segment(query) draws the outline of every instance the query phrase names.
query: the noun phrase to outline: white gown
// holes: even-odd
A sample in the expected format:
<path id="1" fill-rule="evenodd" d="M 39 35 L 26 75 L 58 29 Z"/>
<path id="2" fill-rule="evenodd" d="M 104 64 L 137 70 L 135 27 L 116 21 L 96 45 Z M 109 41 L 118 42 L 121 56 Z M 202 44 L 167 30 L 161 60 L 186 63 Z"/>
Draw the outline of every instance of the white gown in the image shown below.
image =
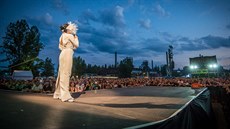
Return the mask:
<path id="1" fill-rule="evenodd" d="M 53 98 L 57 99 L 61 99 L 62 101 L 66 101 L 73 98 L 72 97 L 70 94 L 69 89 L 69 82 L 72 70 L 72 68 L 74 49 L 75 49 L 79 47 L 79 43 L 78 38 L 73 38 L 75 37 L 71 34 L 63 33 L 60 38 L 59 41 L 59 48 L 61 51 L 59 58 L 59 65 L 58 76 L 56 81 L 55 90 L 53 97 Z"/>

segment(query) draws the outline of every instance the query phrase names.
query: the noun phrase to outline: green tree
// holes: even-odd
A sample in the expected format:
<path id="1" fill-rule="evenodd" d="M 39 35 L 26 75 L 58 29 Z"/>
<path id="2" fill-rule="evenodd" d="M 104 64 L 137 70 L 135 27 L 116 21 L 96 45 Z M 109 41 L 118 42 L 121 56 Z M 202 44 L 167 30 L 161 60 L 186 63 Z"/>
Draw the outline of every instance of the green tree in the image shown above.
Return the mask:
<path id="1" fill-rule="evenodd" d="M 182 71 L 183 75 L 188 75 L 190 73 L 190 69 L 189 66 L 184 66 L 183 69 L 183 73 Z"/>
<path id="2" fill-rule="evenodd" d="M 162 67 L 161 65 L 161 75 L 163 76 L 167 76 L 167 65 L 163 65 Z"/>
<path id="3" fill-rule="evenodd" d="M 146 60 L 144 61 L 143 61 L 140 67 L 140 69 L 141 69 L 143 74 L 148 75 L 150 71 L 150 67 L 148 65 L 148 61 Z"/>
<path id="4" fill-rule="evenodd" d="M 44 62 L 42 74 L 41 72 L 41 75 L 46 77 L 50 76 L 54 76 L 54 64 L 52 63 L 52 59 L 50 58 L 46 58 Z"/>
<path id="5" fill-rule="evenodd" d="M 32 70 L 31 68 L 34 77 L 37 77 L 41 75 L 39 74 L 43 71 L 44 67 L 43 69 L 44 65 L 44 61 L 42 59 L 36 58 L 33 65 Z"/>
<path id="6" fill-rule="evenodd" d="M 85 72 L 86 70 L 86 64 L 84 59 L 82 59 L 79 55 L 78 57 L 74 57 L 73 60 L 72 75 L 75 76 L 81 77 Z"/>
<path id="7" fill-rule="evenodd" d="M 133 67 L 133 62 L 132 58 L 130 58 L 126 57 L 124 60 L 120 61 L 120 64 L 118 68 L 119 70 L 119 76 L 120 78 L 124 78 L 131 77 L 131 73 L 133 69 L 134 65 Z"/>
<path id="8" fill-rule="evenodd" d="M 25 70 L 29 70 L 33 69 L 34 65 L 34 62 L 39 53 L 43 48 L 44 46 L 40 41 L 40 34 L 38 28 L 35 26 L 29 27 L 29 26 L 26 21 L 27 20 L 19 20 L 15 23 L 10 23 L 7 27 L 5 37 L 3 37 L 3 44 L 4 45 L 0 46 L 2 49 L 1 54 L 5 54 L 6 58 L 0 61 L 4 62 L 7 61 L 9 62 L 9 66 L 11 69 L 11 71 L 16 69 Z"/>

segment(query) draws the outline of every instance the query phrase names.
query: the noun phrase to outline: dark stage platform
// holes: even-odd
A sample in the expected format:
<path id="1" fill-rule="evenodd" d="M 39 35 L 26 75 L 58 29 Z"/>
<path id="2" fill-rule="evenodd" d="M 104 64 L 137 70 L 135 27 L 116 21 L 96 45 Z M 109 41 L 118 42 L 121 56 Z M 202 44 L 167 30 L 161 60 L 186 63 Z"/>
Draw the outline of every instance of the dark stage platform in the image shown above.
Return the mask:
<path id="1" fill-rule="evenodd" d="M 115 128 L 124 128 L 161 120 L 169 117 L 199 93 L 188 87 L 162 87 L 150 86 L 148 87 L 123 88 L 88 91 L 84 94 L 74 93 L 73 95 L 77 100 L 73 103 L 64 103 L 59 100 L 52 99 L 51 95 L 24 93 L 8 91 L 0 91 L 0 122 L 0 128 L 52 128 L 56 129 L 69 128 L 78 128 L 89 129 L 93 128 L 97 129 L 102 128 L 110 129 Z"/>

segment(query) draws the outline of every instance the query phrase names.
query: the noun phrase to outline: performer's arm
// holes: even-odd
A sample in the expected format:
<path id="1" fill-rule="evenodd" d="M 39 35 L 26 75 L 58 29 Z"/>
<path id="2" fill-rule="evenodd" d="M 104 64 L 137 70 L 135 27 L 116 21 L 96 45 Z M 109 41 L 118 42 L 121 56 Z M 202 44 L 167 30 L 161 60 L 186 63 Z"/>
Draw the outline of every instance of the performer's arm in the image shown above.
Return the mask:
<path id="1" fill-rule="evenodd" d="M 64 49 L 64 46 L 59 43 L 59 49 L 62 50 Z"/>
<path id="2" fill-rule="evenodd" d="M 59 39 L 59 49 L 62 50 L 64 49 L 62 38 L 62 35 Z"/>
<path id="3" fill-rule="evenodd" d="M 69 39 L 69 41 L 73 44 L 74 48 L 78 48 L 79 46 L 79 41 L 77 36 L 75 35 L 76 36 L 71 35 Z"/>
<path id="4" fill-rule="evenodd" d="M 63 37 L 63 41 L 62 39 L 63 43 L 63 47 L 64 46 L 68 43 L 70 42 L 70 44 L 71 42 L 74 47 L 74 49 L 78 47 L 79 46 L 79 42 L 77 36 L 73 36 L 72 34 L 65 34 Z"/>

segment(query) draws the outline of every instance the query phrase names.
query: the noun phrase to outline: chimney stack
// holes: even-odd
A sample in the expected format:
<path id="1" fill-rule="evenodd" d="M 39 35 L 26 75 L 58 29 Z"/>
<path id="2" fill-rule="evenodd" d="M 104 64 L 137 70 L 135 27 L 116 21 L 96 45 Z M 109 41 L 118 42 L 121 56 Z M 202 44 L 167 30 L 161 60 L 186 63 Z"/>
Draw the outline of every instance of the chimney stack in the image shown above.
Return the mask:
<path id="1" fill-rule="evenodd" d="M 117 52 L 115 50 L 115 65 L 114 65 L 116 69 L 117 67 Z"/>

